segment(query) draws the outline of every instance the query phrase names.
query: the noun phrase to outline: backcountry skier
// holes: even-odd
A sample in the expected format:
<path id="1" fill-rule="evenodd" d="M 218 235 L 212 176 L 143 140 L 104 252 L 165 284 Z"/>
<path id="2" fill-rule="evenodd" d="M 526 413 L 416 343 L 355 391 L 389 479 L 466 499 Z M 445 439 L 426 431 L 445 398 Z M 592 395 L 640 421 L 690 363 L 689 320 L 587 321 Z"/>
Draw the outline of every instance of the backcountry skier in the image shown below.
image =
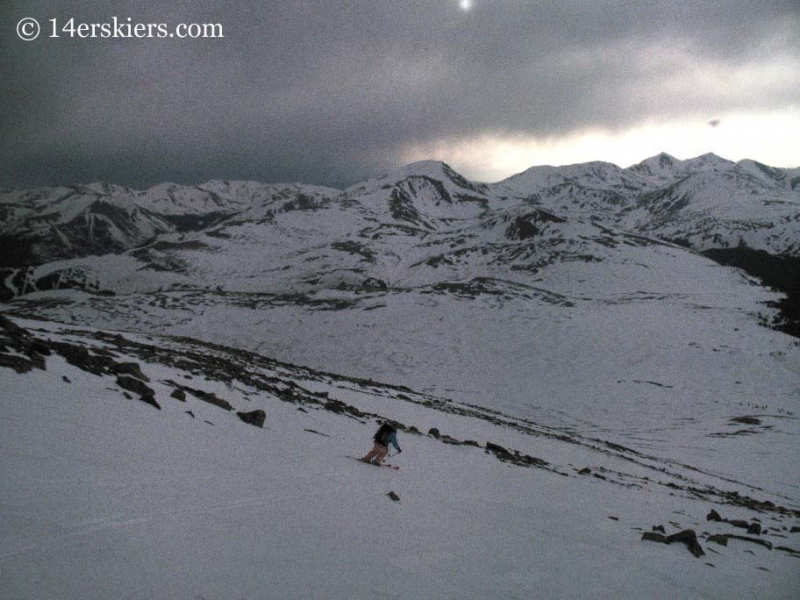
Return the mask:
<path id="1" fill-rule="evenodd" d="M 373 437 L 374 445 L 371 451 L 361 459 L 362 461 L 375 464 L 380 465 L 387 455 L 389 450 L 389 444 L 393 445 L 396 449 L 398 453 L 402 452 L 398 444 L 396 434 L 398 429 L 389 422 L 384 422 Z"/>

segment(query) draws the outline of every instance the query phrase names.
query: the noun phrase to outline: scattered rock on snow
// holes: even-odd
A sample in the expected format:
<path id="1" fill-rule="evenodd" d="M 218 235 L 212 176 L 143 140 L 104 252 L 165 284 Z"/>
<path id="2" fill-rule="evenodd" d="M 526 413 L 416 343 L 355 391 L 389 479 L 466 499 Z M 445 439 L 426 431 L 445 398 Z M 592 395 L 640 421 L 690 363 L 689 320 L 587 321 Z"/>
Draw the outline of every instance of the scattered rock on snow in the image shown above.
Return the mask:
<path id="1" fill-rule="evenodd" d="M 229 411 L 233 411 L 233 406 L 226 401 L 218 397 L 213 393 L 206 392 L 202 390 L 191 388 L 183 386 L 182 389 L 189 392 L 196 397 L 201 400 Z"/>
<path id="2" fill-rule="evenodd" d="M 30 333 L 0 314 L 0 367 L 12 368 L 17 373 L 26 373 L 34 369 L 46 370 L 44 356 L 49 356 L 51 352 L 49 347 L 42 342 L 33 338 Z M 3 351 L 9 348 L 13 351 L 9 353 Z"/>
<path id="3" fill-rule="evenodd" d="M 400 501 L 400 497 L 394 491 L 390 491 L 387 495 L 390 499 L 396 502 L 398 502 Z"/>
<path id="4" fill-rule="evenodd" d="M 710 521 L 726 523 L 738 528 L 747 529 L 748 534 L 760 535 L 762 530 L 761 525 L 757 522 L 750 523 L 744 520 L 734 519 L 732 520 L 724 518 L 714 510 L 710 510 L 712 511 L 707 515 L 706 519 Z"/>

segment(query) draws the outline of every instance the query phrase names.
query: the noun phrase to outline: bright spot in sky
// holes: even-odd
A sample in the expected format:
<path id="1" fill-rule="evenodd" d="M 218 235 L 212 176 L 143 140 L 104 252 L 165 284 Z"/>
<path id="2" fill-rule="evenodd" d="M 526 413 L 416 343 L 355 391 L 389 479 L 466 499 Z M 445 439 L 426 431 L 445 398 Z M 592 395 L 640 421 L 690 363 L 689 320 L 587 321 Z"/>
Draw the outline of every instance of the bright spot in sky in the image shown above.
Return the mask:
<path id="1" fill-rule="evenodd" d="M 472 7 L 472 0 L 460 0 L 459 5 L 460 9 L 464 11 L 469 11 Z"/>
<path id="2" fill-rule="evenodd" d="M 684 120 L 658 123 L 647 123 L 621 131 L 594 129 L 569 133 L 559 137 L 539 138 L 522 134 L 488 132 L 470 137 L 437 140 L 410 145 L 398 157 L 404 163 L 430 159 L 444 161 L 464 175 L 475 180 L 490 182 L 498 181 L 534 166 L 547 165 L 557 166 L 593 161 L 603 161 L 626 167 L 663 152 L 684 160 L 710 152 L 733 161 L 752 159 L 774 167 L 791 168 L 800 167 L 800 147 L 797 143 L 797 133 L 800 129 L 800 107 L 792 107 L 787 110 L 770 113 L 735 113 L 714 115 L 715 126 L 711 126 L 709 119 Z"/>

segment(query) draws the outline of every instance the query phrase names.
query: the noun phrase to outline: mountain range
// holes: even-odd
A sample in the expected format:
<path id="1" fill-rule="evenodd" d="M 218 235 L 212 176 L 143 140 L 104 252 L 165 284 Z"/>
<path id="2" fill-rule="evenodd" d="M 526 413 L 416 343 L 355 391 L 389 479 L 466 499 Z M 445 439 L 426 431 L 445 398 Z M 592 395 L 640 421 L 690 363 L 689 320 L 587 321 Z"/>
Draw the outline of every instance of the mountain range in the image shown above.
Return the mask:
<path id="1" fill-rule="evenodd" d="M 3 250 L 2 267 L 36 265 L 55 260 L 125 251 L 148 243 L 161 234 L 207 230 L 226 222 L 266 220 L 281 212 L 322 208 L 335 204 L 348 206 L 388 201 L 391 220 L 423 231 L 441 230 L 448 225 L 503 208 L 536 206 L 564 217 L 588 217 L 629 230 L 688 245 L 697 250 L 746 246 L 779 255 L 800 256 L 798 201 L 800 169 L 776 169 L 748 159 L 734 163 L 711 154 L 682 162 L 664 153 L 625 169 L 609 163 L 594 162 L 562 167 L 535 167 L 493 185 L 470 182 L 442 162 L 413 163 L 388 175 L 341 190 L 298 184 L 283 185 L 248 182 L 213 181 L 197 186 L 164 184 L 142 191 L 102 183 L 0 192 L 0 238 Z"/>

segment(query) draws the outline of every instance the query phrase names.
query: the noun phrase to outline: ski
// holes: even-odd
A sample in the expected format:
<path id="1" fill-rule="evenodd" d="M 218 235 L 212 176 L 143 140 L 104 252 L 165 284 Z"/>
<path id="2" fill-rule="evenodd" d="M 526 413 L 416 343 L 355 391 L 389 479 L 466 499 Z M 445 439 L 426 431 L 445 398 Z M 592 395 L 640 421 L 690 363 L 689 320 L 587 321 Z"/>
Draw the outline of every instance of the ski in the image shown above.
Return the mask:
<path id="1" fill-rule="evenodd" d="M 371 462 L 366 462 L 357 457 L 349 456 L 347 457 L 359 462 L 363 464 L 367 464 L 374 467 L 384 467 L 389 468 L 394 470 L 398 470 L 401 468 L 398 466 L 384 463 L 379 465 Z"/>

